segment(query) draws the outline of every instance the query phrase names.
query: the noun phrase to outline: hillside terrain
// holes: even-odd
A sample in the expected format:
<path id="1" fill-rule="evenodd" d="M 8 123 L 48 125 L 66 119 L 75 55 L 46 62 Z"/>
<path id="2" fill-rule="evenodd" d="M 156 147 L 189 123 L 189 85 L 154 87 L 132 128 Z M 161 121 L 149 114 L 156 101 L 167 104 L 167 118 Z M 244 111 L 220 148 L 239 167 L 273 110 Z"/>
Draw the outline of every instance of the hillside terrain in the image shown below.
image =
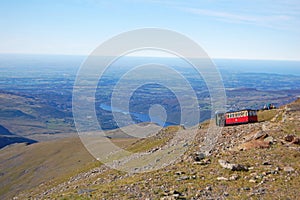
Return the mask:
<path id="1" fill-rule="evenodd" d="M 111 199 L 250 199 L 299 199 L 300 147 L 300 99 L 294 102 L 275 110 L 259 111 L 259 123 L 240 125 L 236 126 L 224 127 L 215 147 L 210 155 L 206 156 L 198 152 L 208 127 L 208 121 L 196 127 L 197 131 L 196 137 L 186 153 L 175 163 L 159 170 L 142 173 L 126 173 L 109 168 L 92 158 L 76 138 L 56 141 L 43 142 L 26 146 L 20 144 L 6 147 L 0 151 L 1 165 L 1 194 L 2 198 L 14 197 L 14 199 Z M 188 129 L 185 130 L 179 127 L 174 126 L 165 128 L 156 135 L 148 138 L 135 141 L 130 140 L 114 141 L 118 145 L 122 145 L 132 152 L 158 152 L 174 135 L 176 131 L 192 131 Z"/>
<path id="2" fill-rule="evenodd" d="M 87 167 L 90 168 L 94 160 L 82 145 L 79 139 L 70 137 L 65 139 L 36 143 L 31 145 L 21 144 L 14 144 L 0 149 L 0 199 L 9 199 L 17 193 L 29 189 L 31 189 L 39 185 L 50 181 L 54 184 L 56 180 L 60 181 L 69 176 L 76 174 L 77 171 Z"/>
<path id="3" fill-rule="evenodd" d="M 31 96 L 20 93 L 14 93 L 2 91 L 0 89 L 0 135 L 13 135 L 28 141 L 45 141 L 54 138 L 62 137 L 62 135 L 68 135 L 68 133 L 74 133 L 75 129 L 73 125 L 73 121 L 71 112 L 60 108 L 36 97 Z M 17 140 L 13 142 L 13 136 L 10 139 L 12 143 L 19 143 Z"/>

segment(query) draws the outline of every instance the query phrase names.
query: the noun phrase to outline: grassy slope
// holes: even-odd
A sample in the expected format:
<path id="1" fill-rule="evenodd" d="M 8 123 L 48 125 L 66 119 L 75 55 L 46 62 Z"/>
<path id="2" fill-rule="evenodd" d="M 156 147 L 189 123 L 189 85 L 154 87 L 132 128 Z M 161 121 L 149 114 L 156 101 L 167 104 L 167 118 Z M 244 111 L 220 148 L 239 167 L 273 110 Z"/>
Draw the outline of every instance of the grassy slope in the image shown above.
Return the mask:
<path id="1" fill-rule="evenodd" d="M 0 170 L 1 174 L 0 179 L 0 196 L 3 199 L 10 197 L 16 193 L 39 185 L 50 180 L 53 182 L 58 181 L 75 174 L 81 169 L 94 164 L 94 160 L 82 145 L 79 139 L 74 137 L 75 138 L 68 138 L 57 141 L 43 142 L 30 145 L 18 144 L 4 148 L 0 150 Z"/>
<path id="2" fill-rule="evenodd" d="M 299 178 L 300 164 L 300 152 L 294 149 L 295 145 L 291 148 L 278 142 L 287 134 L 295 134 L 300 136 L 299 112 L 289 115 L 287 120 L 282 123 L 283 115 L 283 110 L 274 110 L 270 111 L 264 111 L 259 113 L 259 121 L 265 121 L 275 127 L 277 131 L 271 130 L 269 134 L 279 141 L 267 149 L 253 149 L 245 151 L 230 151 L 220 152 L 210 157 L 212 164 L 204 165 L 196 165 L 191 161 L 187 159 L 179 160 L 179 162 L 157 171 L 139 174 L 128 174 L 114 170 L 108 169 L 100 173 L 96 173 L 92 176 L 85 176 L 97 164 L 83 149 L 72 146 L 76 143 L 67 140 L 59 146 L 55 142 L 56 150 L 50 150 L 53 146 L 45 152 L 45 156 L 51 157 L 51 161 L 39 157 L 42 155 L 36 155 L 36 159 L 27 166 L 31 171 L 29 178 L 25 177 L 19 185 L 26 183 L 25 180 L 31 180 L 43 172 L 36 173 L 38 168 L 28 167 L 37 165 L 37 160 L 41 163 L 45 163 L 54 175 L 61 169 L 61 177 L 55 181 L 46 182 L 43 186 L 25 191 L 21 197 L 35 196 L 41 194 L 48 189 L 53 187 L 55 192 L 43 195 L 43 198 L 49 197 L 53 199 L 97 199 L 104 198 L 111 199 L 138 198 L 143 199 L 147 197 L 158 199 L 163 196 L 168 190 L 175 190 L 183 193 L 185 197 L 189 198 L 194 197 L 205 198 L 205 193 L 210 197 L 217 198 L 229 194 L 228 199 L 249 199 L 251 194 L 253 199 L 276 199 L 280 198 L 293 199 L 297 199 L 300 195 L 299 191 L 300 185 Z M 133 152 L 147 151 L 157 146 L 161 146 L 171 137 L 176 128 L 171 126 L 164 133 L 166 137 L 153 137 L 137 141 L 127 149 Z M 234 172 L 221 168 L 217 160 L 221 158 L 236 163 L 247 165 L 253 167 L 249 172 Z M 77 173 L 84 173 L 78 180 L 71 182 L 66 181 L 63 190 L 56 190 L 58 183 L 64 180 L 71 180 L 71 175 Z M 222 176 L 228 178 L 234 174 L 240 177 L 235 181 L 218 181 L 217 178 Z M 199 144 L 194 144 L 186 154 L 188 156 L 197 150 Z M 282 170 L 286 166 L 290 166 L 294 168 L 296 172 L 291 173 L 287 173 Z M 281 168 L 277 174 L 272 174 L 264 176 L 261 175 L 270 171 L 274 171 L 277 167 Z M 22 164 L 22 170 L 17 168 L 9 171 L 21 173 L 25 168 L 26 164 Z M 255 195 L 256 190 L 260 190 L 264 188 L 265 194 L 261 194 Z M 71 152 L 77 151 L 82 152 L 78 155 L 69 157 Z M 198 133 L 205 132 L 206 122 Z M 184 175 L 175 175 L 176 171 L 183 171 Z M 187 176 L 188 180 L 177 180 L 182 176 Z M 39 151 L 44 152 L 41 149 L 36 147 L 37 149 L 31 148 L 34 152 Z M 70 171 L 70 164 L 75 162 L 74 167 Z M 270 162 L 272 165 L 262 165 L 266 161 Z M 212 186 L 212 191 L 204 189 L 209 186 Z M 80 157 L 82 159 L 80 165 L 77 164 Z M 116 144 L 121 145 L 124 143 L 115 141 Z M 249 182 L 250 179 L 255 179 L 255 182 Z M 17 153 L 12 151 L 11 156 Z M 295 105 L 300 105 L 299 100 Z M 40 177 L 41 182 L 44 177 Z M 52 162 L 57 164 L 50 165 Z M 24 152 L 19 150 L 15 150 L 19 152 Z M 8 173 L 5 178 L 8 179 Z M 0 164 L 2 169 L 3 163 Z"/>

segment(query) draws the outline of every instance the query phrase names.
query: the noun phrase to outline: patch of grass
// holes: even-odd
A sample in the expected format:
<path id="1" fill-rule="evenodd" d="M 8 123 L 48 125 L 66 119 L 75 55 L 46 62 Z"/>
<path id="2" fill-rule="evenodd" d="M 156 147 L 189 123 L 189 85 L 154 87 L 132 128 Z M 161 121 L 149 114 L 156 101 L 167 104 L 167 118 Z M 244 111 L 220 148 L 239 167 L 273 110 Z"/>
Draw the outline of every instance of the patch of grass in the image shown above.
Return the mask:
<path id="1" fill-rule="evenodd" d="M 154 148 L 162 145 L 166 143 L 169 139 L 167 137 L 162 139 L 151 138 L 143 139 L 139 141 L 132 146 L 131 146 L 125 150 L 127 150 L 134 153 L 141 152 L 145 152 L 150 150 Z"/>
<path id="2" fill-rule="evenodd" d="M 65 119 L 50 118 L 52 119 L 47 120 L 46 125 L 47 125 L 47 129 L 51 129 L 53 130 L 60 129 L 62 127 L 66 126 L 66 124 L 64 120 Z"/>
<path id="3" fill-rule="evenodd" d="M 173 136 L 173 134 L 177 132 L 177 131 L 182 128 L 179 126 L 170 126 L 163 129 L 160 134 L 147 138 L 139 140 L 131 146 L 126 149 L 127 150 L 134 153 L 148 151 L 152 149 L 163 145 L 170 140 Z"/>
<path id="4" fill-rule="evenodd" d="M 130 146 L 138 141 L 138 139 L 136 138 L 113 138 L 109 140 L 113 143 L 115 143 L 113 144 L 123 149 L 126 148 L 130 147 Z"/>
<path id="5" fill-rule="evenodd" d="M 269 121 L 273 118 L 275 117 L 278 112 L 278 110 L 274 109 L 272 110 L 268 110 L 258 111 L 257 116 L 258 114 L 258 121 L 261 122 L 265 121 Z"/>
<path id="6" fill-rule="evenodd" d="M 285 123 L 285 124 L 282 128 L 282 129 L 285 135 L 286 134 L 292 134 L 296 133 L 295 127 L 293 123 Z"/>

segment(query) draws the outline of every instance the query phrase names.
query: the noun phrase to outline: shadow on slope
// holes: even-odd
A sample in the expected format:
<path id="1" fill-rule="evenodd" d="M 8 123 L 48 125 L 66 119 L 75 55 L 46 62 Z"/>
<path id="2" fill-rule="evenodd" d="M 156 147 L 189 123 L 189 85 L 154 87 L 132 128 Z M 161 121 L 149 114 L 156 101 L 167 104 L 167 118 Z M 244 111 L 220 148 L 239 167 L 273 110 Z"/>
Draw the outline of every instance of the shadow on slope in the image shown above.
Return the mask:
<path id="1" fill-rule="evenodd" d="M 13 135 L 13 133 L 11 133 L 8 129 L 1 125 L 0 126 L 0 135 Z"/>
<path id="2" fill-rule="evenodd" d="M 0 126 L 0 149 L 6 146 L 17 143 L 21 143 L 32 144 L 38 142 L 35 140 L 29 139 L 24 137 L 15 135 L 8 130 L 8 129 L 1 125 Z"/>

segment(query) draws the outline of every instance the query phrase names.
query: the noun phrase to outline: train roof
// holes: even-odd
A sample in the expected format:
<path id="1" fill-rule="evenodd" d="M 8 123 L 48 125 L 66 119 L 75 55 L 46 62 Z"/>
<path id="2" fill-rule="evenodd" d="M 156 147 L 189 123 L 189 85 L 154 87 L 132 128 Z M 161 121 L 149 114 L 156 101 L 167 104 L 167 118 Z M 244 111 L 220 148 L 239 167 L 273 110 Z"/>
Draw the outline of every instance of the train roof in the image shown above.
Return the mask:
<path id="1" fill-rule="evenodd" d="M 215 114 L 221 114 L 230 113 L 234 113 L 244 111 L 249 111 L 247 112 L 252 111 L 259 111 L 255 109 L 243 109 L 241 110 L 232 110 L 224 112 L 225 111 L 216 111 Z"/>
<path id="2" fill-rule="evenodd" d="M 243 109 L 241 110 L 235 110 L 225 112 L 227 113 L 232 113 L 244 111 L 258 111 L 254 109 Z"/>

